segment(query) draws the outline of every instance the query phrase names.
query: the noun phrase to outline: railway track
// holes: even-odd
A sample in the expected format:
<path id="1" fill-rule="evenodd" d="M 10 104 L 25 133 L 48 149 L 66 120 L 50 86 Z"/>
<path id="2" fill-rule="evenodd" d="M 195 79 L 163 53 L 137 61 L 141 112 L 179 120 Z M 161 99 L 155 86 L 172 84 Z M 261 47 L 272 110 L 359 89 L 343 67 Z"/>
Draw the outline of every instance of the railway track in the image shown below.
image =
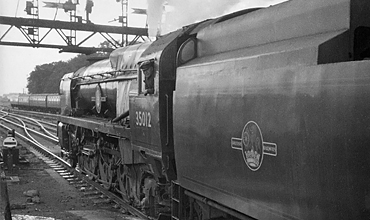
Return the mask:
<path id="1" fill-rule="evenodd" d="M 5 111 L 9 113 L 13 113 L 13 114 L 26 116 L 38 119 L 39 121 L 53 123 L 51 124 L 56 124 L 58 114 L 49 113 L 43 112 L 32 111 L 22 110 L 10 108 L 4 108 Z"/>
<path id="2" fill-rule="evenodd" d="M 48 131 L 52 133 L 56 136 L 57 132 L 57 119 L 58 115 L 56 114 L 37 112 L 33 111 L 17 110 L 19 109 L 4 108 L 3 114 L 6 113 L 10 115 L 15 115 L 22 118 L 27 119 L 36 126 L 40 126 L 41 123 Z"/>
<path id="3" fill-rule="evenodd" d="M 58 155 L 61 150 L 51 146 L 56 146 L 58 142 L 58 138 L 46 129 L 43 124 L 32 118 L 26 116 L 10 113 L 0 110 L 0 129 L 6 130 L 10 130 L 14 129 L 16 132 L 16 137 L 22 139 L 22 141 L 29 143 L 31 147 L 29 150 L 41 159 L 71 184 L 83 189 L 84 195 L 89 196 L 94 200 L 94 203 L 101 204 L 106 204 L 122 211 L 122 212 L 130 215 L 130 219 L 150 219 L 139 210 L 129 205 L 129 201 L 124 200 L 113 192 L 109 191 L 98 182 L 93 180 L 80 170 L 78 168 L 73 168 L 68 161 Z"/>

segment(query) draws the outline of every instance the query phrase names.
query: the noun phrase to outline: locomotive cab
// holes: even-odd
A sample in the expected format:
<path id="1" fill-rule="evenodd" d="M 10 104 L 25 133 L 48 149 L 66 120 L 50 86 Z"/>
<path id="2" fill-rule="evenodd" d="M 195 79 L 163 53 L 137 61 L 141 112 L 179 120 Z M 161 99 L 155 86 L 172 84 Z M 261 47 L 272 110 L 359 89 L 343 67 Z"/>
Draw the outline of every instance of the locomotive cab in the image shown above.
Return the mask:
<path id="1" fill-rule="evenodd" d="M 159 108 L 159 90 L 158 86 L 159 76 L 158 65 L 153 58 L 139 63 L 137 71 L 138 73 L 138 83 L 137 92 L 130 92 L 130 99 L 129 108 L 130 114 L 130 124 L 131 132 L 133 135 L 131 141 L 135 150 L 141 153 L 143 157 L 149 160 L 153 160 L 151 170 L 154 176 L 162 176 L 160 164 L 161 164 L 161 150 L 160 131 Z"/>
<path id="2" fill-rule="evenodd" d="M 201 22 L 178 30 L 163 36 L 149 46 L 141 56 L 138 63 L 138 85 L 137 92 L 130 94 L 130 110 L 131 143 L 134 150 L 139 151 L 151 166 L 152 174 L 159 180 L 166 180 L 168 182 L 176 179 L 176 170 L 174 158 L 173 133 L 173 121 L 172 117 L 173 111 L 173 93 L 175 89 L 176 71 L 177 66 L 195 57 L 194 50 L 195 44 L 194 40 L 189 40 Z M 182 61 L 177 59 L 177 54 L 179 50 L 183 51 Z M 185 49 L 180 49 L 180 47 L 185 41 L 189 41 Z"/>

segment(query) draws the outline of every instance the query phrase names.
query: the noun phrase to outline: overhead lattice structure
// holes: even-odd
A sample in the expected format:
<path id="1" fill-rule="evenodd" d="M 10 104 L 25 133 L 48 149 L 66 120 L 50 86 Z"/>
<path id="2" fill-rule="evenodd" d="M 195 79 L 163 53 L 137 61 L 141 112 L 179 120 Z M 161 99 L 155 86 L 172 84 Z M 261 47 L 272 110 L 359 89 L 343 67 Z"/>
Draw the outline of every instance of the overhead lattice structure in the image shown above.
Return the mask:
<path id="1" fill-rule="evenodd" d="M 44 2 L 47 7 L 61 8 L 70 15 L 70 21 L 61 21 L 40 19 L 38 14 L 39 10 L 38 0 L 26 1 L 26 13 L 33 18 L 25 18 L 0 16 L 0 24 L 10 26 L 5 33 L 0 36 L 0 45 L 21 46 L 40 48 L 53 48 L 60 49 L 60 52 L 69 52 L 91 54 L 98 51 L 107 52 L 111 52 L 113 49 L 124 46 L 134 44 L 140 39 L 144 40 L 148 36 L 148 32 L 147 28 L 138 28 L 128 27 L 128 18 L 127 13 L 128 7 L 128 1 L 122 1 L 122 14 L 119 18 L 119 22 L 123 23 L 121 27 L 117 26 L 96 25 L 89 21 L 88 14 L 91 13 L 91 8 L 94 4 L 86 5 L 86 22 L 84 23 L 81 16 L 76 16 L 76 3 L 69 0 L 64 3 L 58 3 Z M 85 43 L 95 35 L 99 35 L 111 45 L 111 49 L 106 47 L 102 48 L 84 46 Z M 4 41 L 4 39 L 12 28 L 16 28 L 21 32 L 24 37 L 24 41 Z M 65 44 L 52 44 L 44 43 L 46 38 L 49 36 L 52 31 L 56 31 Z M 121 41 L 115 39 L 111 34 L 121 35 Z M 81 32 L 89 32 L 87 36 L 81 37 L 78 33 Z M 132 36 L 130 42 L 129 39 L 130 34 Z"/>

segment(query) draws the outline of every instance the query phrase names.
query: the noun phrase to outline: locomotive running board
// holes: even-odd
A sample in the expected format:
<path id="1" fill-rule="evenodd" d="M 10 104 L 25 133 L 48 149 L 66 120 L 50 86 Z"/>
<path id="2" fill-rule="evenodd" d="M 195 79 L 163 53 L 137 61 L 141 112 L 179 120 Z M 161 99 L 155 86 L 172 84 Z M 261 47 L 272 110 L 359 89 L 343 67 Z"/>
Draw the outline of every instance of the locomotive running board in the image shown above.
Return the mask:
<path id="1" fill-rule="evenodd" d="M 129 138 L 130 136 L 130 129 L 126 128 L 123 126 L 110 123 L 110 121 L 104 120 L 99 120 L 88 118 L 78 118 L 60 115 L 59 117 L 58 115 L 58 122 L 61 122 L 67 124 L 71 124 L 88 129 L 90 129 L 96 132 L 100 132 L 120 137 L 121 138 Z"/>

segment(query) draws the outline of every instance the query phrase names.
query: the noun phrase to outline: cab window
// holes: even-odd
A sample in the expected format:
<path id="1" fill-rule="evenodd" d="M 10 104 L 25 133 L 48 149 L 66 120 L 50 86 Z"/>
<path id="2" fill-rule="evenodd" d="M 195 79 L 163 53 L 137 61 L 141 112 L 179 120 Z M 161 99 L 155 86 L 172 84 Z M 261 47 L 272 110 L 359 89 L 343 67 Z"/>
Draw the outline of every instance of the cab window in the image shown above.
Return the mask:
<path id="1" fill-rule="evenodd" d="M 154 84 L 155 73 L 154 68 L 154 64 L 153 62 L 149 62 L 147 61 L 148 62 L 143 62 L 140 66 L 140 75 L 141 87 L 140 92 L 144 94 L 145 96 L 149 94 L 154 94 L 155 91 Z"/>

